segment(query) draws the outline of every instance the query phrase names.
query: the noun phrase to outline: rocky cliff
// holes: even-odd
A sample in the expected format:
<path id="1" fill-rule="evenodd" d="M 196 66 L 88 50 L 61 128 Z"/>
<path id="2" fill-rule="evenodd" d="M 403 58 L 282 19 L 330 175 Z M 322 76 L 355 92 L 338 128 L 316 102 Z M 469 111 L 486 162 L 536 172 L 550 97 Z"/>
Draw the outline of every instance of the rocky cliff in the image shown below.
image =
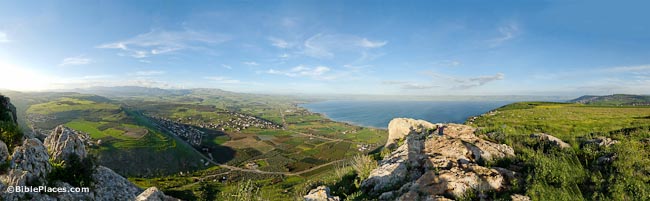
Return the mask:
<path id="1" fill-rule="evenodd" d="M 486 198 L 488 193 L 503 192 L 510 188 L 517 179 L 519 173 L 500 167 L 489 167 L 484 165 L 503 158 L 514 157 L 514 152 L 512 148 L 504 144 L 498 144 L 481 138 L 474 134 L 476 129 L 470 126 L 455 124 L 434 124 L 421 120 L 398 118 L 391 121 L 388 128 L 389 132 L 387 147 L 393 147 L 389 153 L 379 163 L 378 167 L 371 172 L 369 177 L 361 183 L 361 188 L 368 194 L 381 200 L 439 200 L 462 199 L 469 195 L 475 195 L 479 198 Z M 526 196 L 512 195 L 512 199 L 526 200 Z"/>
<path id="2" fill-rule="evenodd" d="M 53 163 L 71 163 L 70 156 L 75 155 L 82 159 L 88 157 L 85 147 L 85 134 L 79 133 L 63 126 L 59 126 L 45 139 L 45 144 L 35 138 L 25 139 L 21 146 L 17 147 L 8 162 L 6 146 L 0 140 L 0 159 L 10 164 L 8 168 L 0 171 L 0 197 L 4 200 L 177 200 L 166 195 L 154 188 L 145 192 L 123 177 L 108 168 L 101 166 L 96 166 L 92 172 L 92 183 L 88 186 L 79 187 L 89 187 L 90 192 L 82 193 L 74 193 L 70 192 L 58 193 L 32 192 L 27 193 L 11 192 L 7 190 L 19 186 L 35 186 L 62 187 L 69 188 L 73 185 L 47 176 L 53 171 Z"/>

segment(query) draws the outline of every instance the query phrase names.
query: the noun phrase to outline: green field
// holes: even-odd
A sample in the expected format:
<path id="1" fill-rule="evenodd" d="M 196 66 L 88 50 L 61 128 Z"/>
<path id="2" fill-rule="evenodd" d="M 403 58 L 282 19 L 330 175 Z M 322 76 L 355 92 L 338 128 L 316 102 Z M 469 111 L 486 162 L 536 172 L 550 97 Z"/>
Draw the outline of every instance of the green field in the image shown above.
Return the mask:
<path id="1" fill-rule="evenodd" d="M 503 161 L 494 165 L 519 167 L 525 178 L 520 185 L 511 192 L 525 194 L 536 200 L 647 200 L 650 196 L 650 117 L 650 107 L 634 107 L 594 106 L 578 104 L 534 102 L 525 102 L 508 105 L 486 114 L 467 124 L 479 127 L 479 133 L 483 133 L 491 140 L 508 144 L 515 149 L 517 157 L 510 161 Z M 571 144 L 572 149 L 560 149 L 527 137 L 533 133 L 546 133 L 557 137 Z M 612 138 L 621 142 L 610 147 L 600 147 L 585 143 L 585 141 L 599 136 Z M 598 163 L 598 157 L 617 156 L 613 163 Z"/>

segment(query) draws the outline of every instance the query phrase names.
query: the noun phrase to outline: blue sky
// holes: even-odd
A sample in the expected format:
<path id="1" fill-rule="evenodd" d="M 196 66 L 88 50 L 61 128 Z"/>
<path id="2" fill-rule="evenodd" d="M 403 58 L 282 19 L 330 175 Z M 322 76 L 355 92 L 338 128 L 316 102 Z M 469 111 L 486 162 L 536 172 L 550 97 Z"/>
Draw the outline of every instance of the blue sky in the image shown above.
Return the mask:
<path id="1" fill-rule="evenodd" d="M 31 90 L 131 85 L 168 88 L 217 88 L 241 92 L 270 93 L 426 95 L 571 95 L 625 93 L 649 94 L 650 88 L 650 12 L 646 12 L 650 4 L 642 1 L 422 1 L 225 1 L 218 2 L 182 1 L 0 1 L 0 72 L 11 74 L 0 79 L 0 89 Z"/>

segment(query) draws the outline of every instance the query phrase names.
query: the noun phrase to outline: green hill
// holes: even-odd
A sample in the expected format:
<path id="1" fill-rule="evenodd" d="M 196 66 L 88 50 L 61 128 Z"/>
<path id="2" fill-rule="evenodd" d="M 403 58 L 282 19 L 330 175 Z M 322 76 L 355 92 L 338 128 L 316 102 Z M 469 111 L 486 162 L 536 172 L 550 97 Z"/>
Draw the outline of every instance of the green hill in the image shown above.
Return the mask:
<path id="1" fill-rule="evenodd" d="M 618 94 L 613 95 L 599 96 L 586 95 L 570 101 L 570 102 L 575 103 L 579 103 L 591 105 L 597 105 L 620 106 L 650 106 L 650 96 L 646 95 L 640 95 Z"/>
<path id="2" fill-rule="evenodd" d="M 29 125 L 35 132 L 45 134 L 58 125 L 63 124 L 73 129 L 87 133 L 91 136 L 96 145 L 90 147 L 90 152 L 98 157 L 100 164 L 104 165 L 123 175 L 140 176 L 148 176 L 163 175 L 185 171 L 205 168 L 201 161 L 201 156 L 188 145 L 153 126 L 145 118 L 114 101 L 100 96 L 80 94 L 57 94 L 53 97 L 44 100 L 39 103 L 29 104 L 25 112 L 26 118 Z"/>

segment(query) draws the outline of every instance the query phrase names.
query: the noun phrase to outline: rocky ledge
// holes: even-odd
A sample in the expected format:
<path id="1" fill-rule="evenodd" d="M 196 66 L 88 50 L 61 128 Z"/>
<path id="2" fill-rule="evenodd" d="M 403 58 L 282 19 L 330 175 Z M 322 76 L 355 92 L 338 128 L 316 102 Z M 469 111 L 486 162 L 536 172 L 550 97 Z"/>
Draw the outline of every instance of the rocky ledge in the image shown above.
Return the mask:
<path id="1" fill-rule="evenodd" d="M 381 200 L 438 200 L 461 199 L 470 194 L 476 195 L 480 198 L 484 198 L 491 192 L 499 192 L 508 190 L 519 175 L 518 173 L 504 168 L 496 167 L 485 167 L 484 165 L 503 158 L 514 157 L 514 152 L 512 148 L 504 144 L 498 144 L 480 138 L 474 134 L 476 129 L 469 126 L 457 124 L 434 124 L 421 120 L 398 118 L 391 121 L 388 128 L 389 134 L 387 146 L 392 151 L 380 161 L 378 167 L 371 172 L 369 177 L 362 182 L 361 187 L 368 195 L 376 196 Z M 513 195 L 518 200 L 526 200 L 527 196 Z"/>
<path id="2" fill-rule="evenodd" d="M 67 164 L 70 155 L 75 155 L 82 159 L 88 156 L 84 143 L 86 135 L 62 126 L 58 126 L 45 140 L 44 144 L 36 138 L 25 139 L 20 147 L 15 148 L 14 152 L 9 162 L 7 148 L 4 142 L 0 141 L 0 164 L 9 163 L 9 168 L 0 170 L 0 197 L 4 200 L 152 200 L 178 200 L 164 194 L 154 187 L 143 191 L 125 178 L 108 168 L 98 165 L 91 176 L 92 182 L 87 193 L 39 193 L 33 192 L 27 193 L 7 192 L 8 187 L 21 186 L 73 187 L 69 184 L 61 181 L 52 181 L 47 177 L 53 168 L 51 162 Z"/>

